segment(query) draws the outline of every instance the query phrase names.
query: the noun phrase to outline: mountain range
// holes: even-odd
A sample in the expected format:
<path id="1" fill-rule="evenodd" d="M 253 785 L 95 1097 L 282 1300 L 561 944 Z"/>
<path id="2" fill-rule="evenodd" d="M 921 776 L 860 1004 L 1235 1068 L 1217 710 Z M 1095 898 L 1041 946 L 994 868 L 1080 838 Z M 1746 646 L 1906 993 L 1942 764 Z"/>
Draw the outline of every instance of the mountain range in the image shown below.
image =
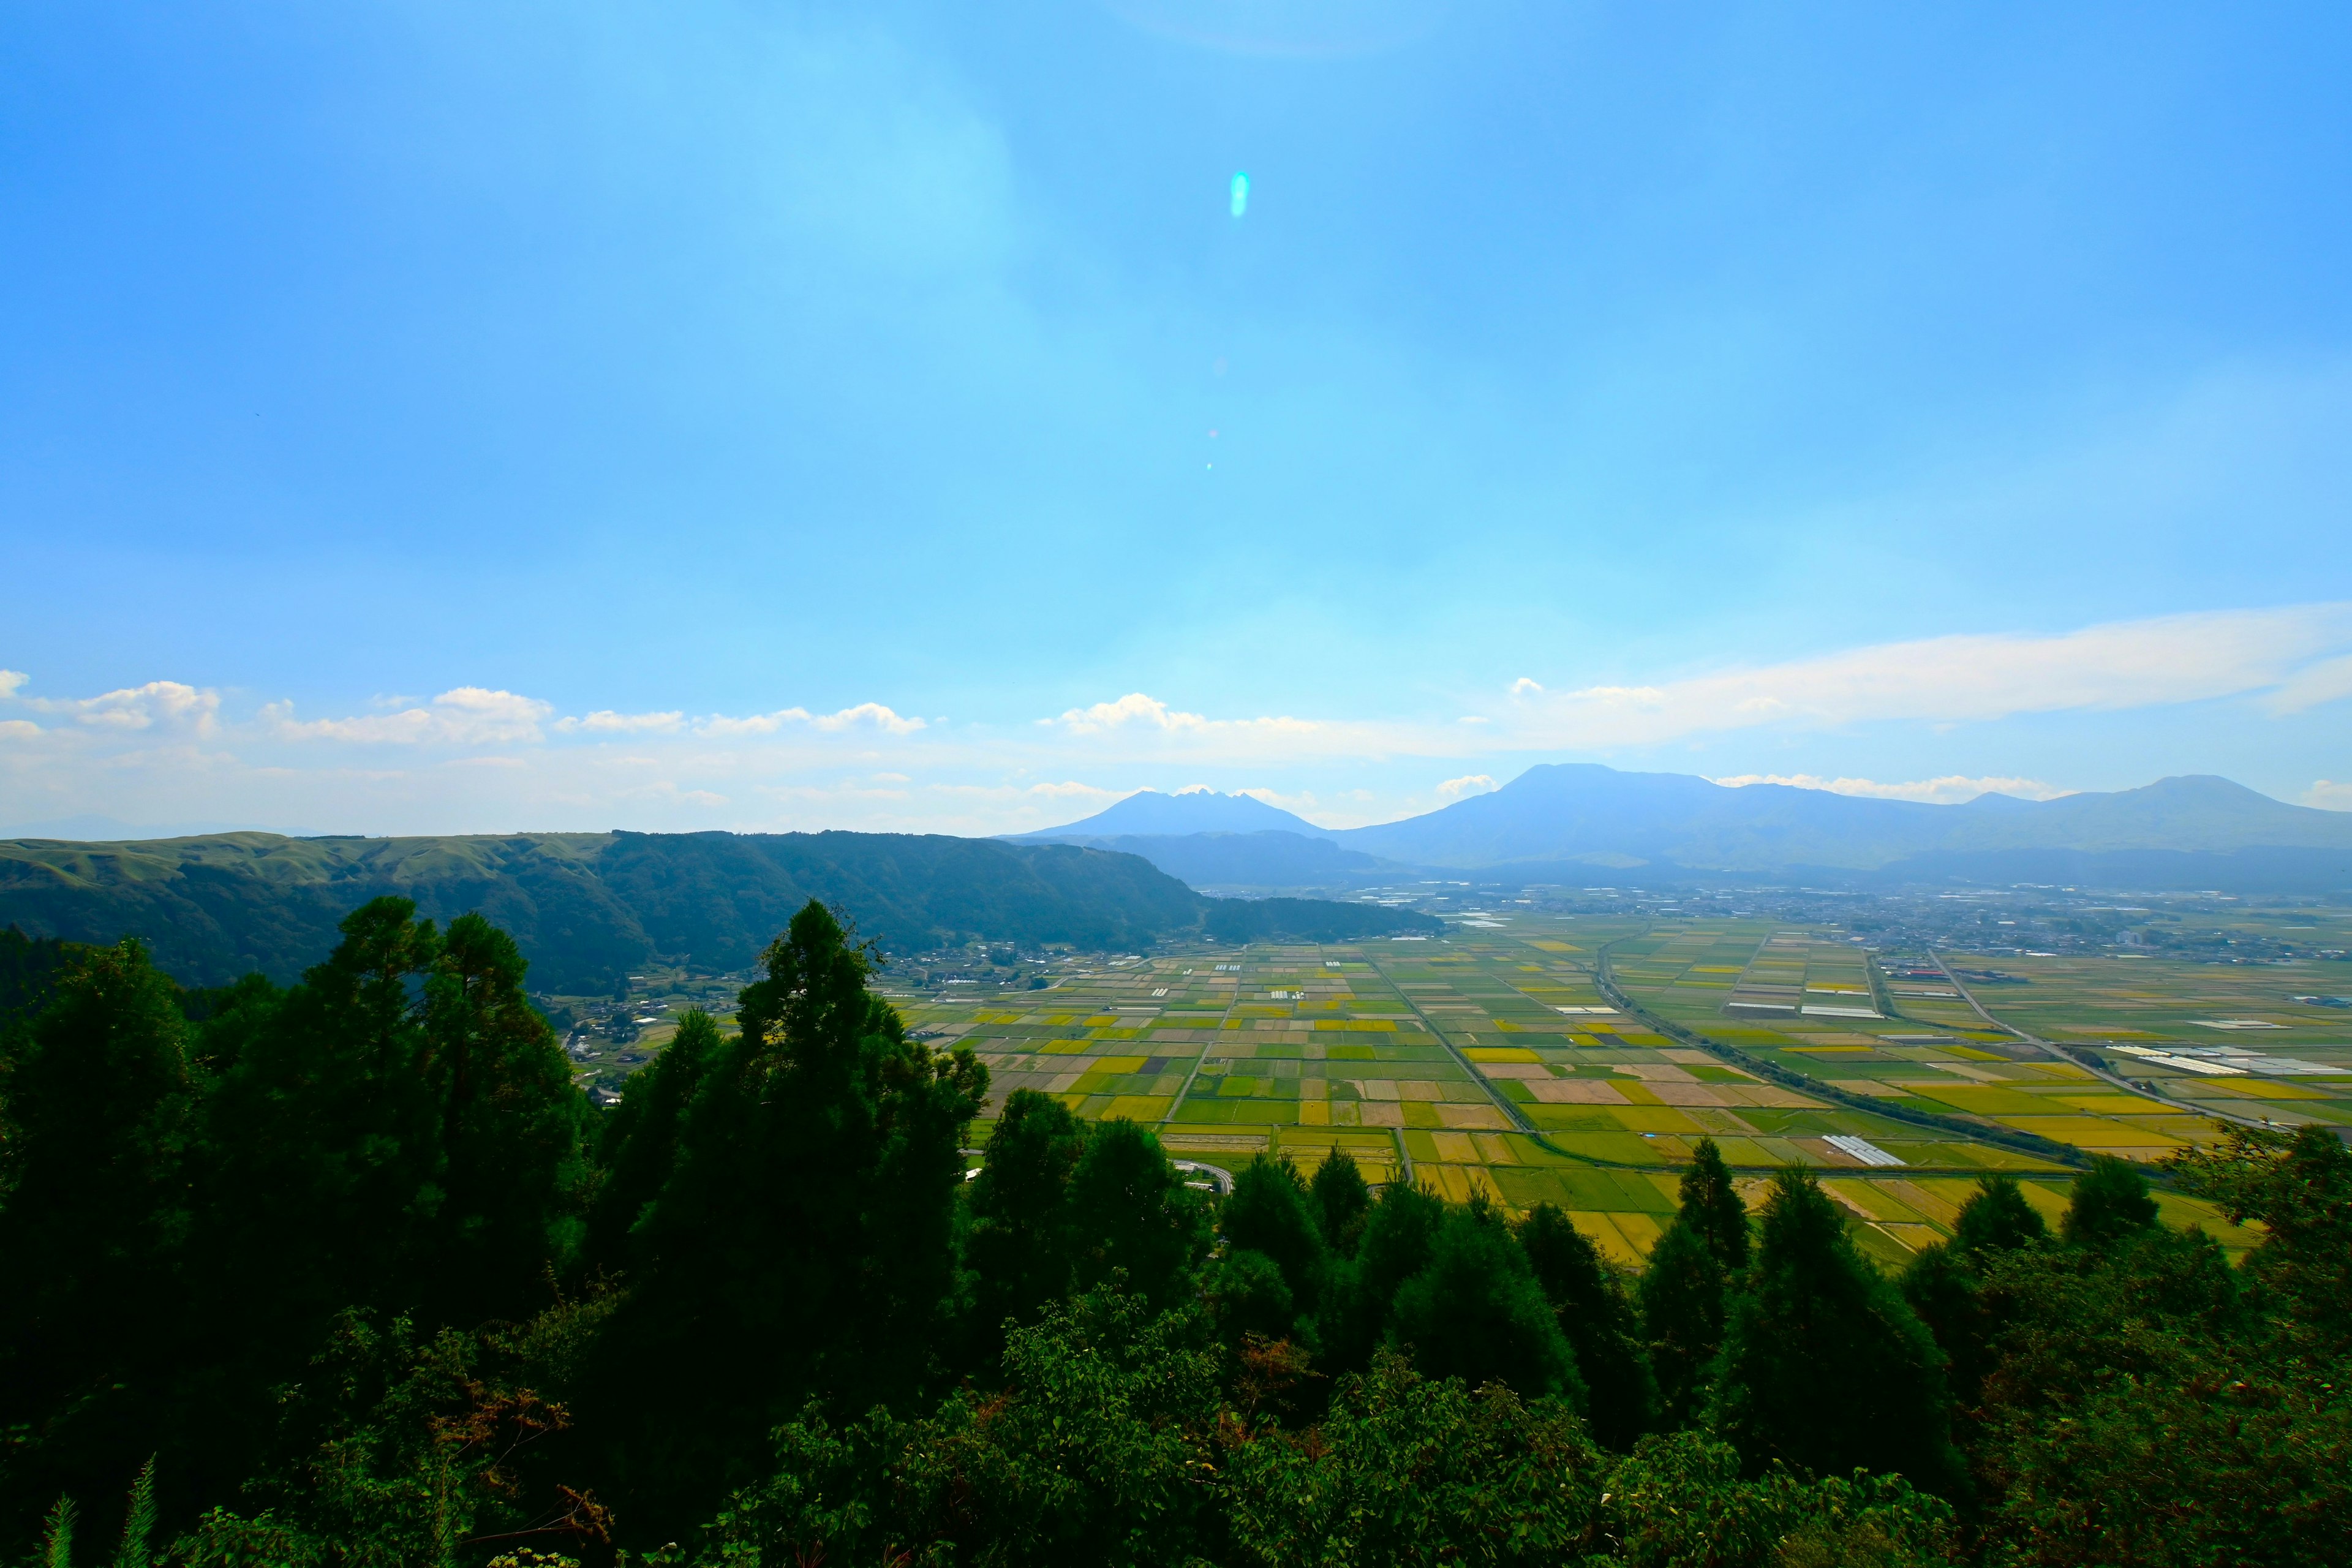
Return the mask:
<path id="1" fill-rule="evenodd" d="M 812 896 L 840 910 L 887 952 L 913 952 L 973 940 L 1120 950 L 1174 937 L 1206 935 L 1221 941 L 1334 941 L 1444 929 L 1432 918 L 1369 904 L 1297 900 L 1209 900 L 1139 857 L 1070 845 L 1021 845 L 948 837 L 845 833 L 759 835 L 613 833 L 387 838 L 294 838 L 252 832 L 121 843 L 0 841 L 0 929 L 14 924 L 32 937 L 107 943 L 131 934 L 148 941 L 161 967 L 188 985 L 219 984 L 255 970 L 286 982 L 332 951 L 339 920 L 369 899 L 388 893 L 414 899 L 423 915 L 441 921 L 477 909 L 513 934 L 532 963 L 533 988 L 566 994 L 603 992 L 634 967 L 667 962 L 722 972 L 746 967 Z"/>
<path id="2" fill-rule="evenodd" d="M 1392 824 L 1331 830 L 1248 796 L 1136 795 L 1083 821 L 1022 838 L 1127 849 L 1199 886 L 1360 886 L 1412 869 L 1471 869 L 1528 879 L 1643 881 L 1706 876 L 1749 879 L 1792 876 L 1860 883 L 2043 880 L 2240 890 L 2319 891 L 2352 887 L 2352 815 L 2285 805 L 2218 776 L 2176 776 L 2137 789 L 2033 801 L 1992 793 L 1957 806 L 1873 798 L 1776 784 L 1728 786 L 1692 775 L 1621 772 L 1593 763 L 1533 766 L 1500 789 Z"/>

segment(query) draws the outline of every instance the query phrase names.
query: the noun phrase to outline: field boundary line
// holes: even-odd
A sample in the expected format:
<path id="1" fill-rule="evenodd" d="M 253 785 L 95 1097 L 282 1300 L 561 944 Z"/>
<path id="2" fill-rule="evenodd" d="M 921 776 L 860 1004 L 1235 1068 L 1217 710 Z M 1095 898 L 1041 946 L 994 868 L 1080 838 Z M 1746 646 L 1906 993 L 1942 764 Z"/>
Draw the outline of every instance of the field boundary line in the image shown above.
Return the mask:
<path id="1" fill-rule="evenodd" d="M 1595 952 L 1594 976 L 1601 991 L 1634 1017 L 1661 1034 L 1700 1049 L 1787 1089 L 1814 1096 L 1844 1109 L 1871 1113 L 1918 1127 L 1963 1136 L 2075 1168 L 2087 1165 L 2087 1155 L 2074 1147 L 2005 1128 L 1981 1128 L 1967 1122 L 1876 1102 L 1760 1058 L 1674 1023 L 1633 1002 L 1614 980 L 1610 948 L 1651 933 L 1647 931 L 1605 943 Z"/>

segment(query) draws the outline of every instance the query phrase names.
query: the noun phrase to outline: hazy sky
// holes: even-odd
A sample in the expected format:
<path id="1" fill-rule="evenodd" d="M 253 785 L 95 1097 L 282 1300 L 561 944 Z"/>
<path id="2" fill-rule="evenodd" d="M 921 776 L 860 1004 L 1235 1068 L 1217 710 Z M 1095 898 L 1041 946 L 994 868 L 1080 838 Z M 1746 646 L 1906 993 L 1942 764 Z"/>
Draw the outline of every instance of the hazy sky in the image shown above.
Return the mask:
<path id="1" fill-rule="evenodd" d="M 999 0 L 993 5 L 25 3 L 0 14 L 0 831 L 244 826 L 316 831 L 845 826 L 1001 832 L 1071 819 L 1136 786 L 1254 788 L 1334 826 L 1402 816 L 1557 759 L 1959 799 L 1985 784 L 2035 794 L 2220 772 L 2284 798 L 2352 808 L 2352 12 L 2341 6 L 1710 6 L 1402 0 Z"/>

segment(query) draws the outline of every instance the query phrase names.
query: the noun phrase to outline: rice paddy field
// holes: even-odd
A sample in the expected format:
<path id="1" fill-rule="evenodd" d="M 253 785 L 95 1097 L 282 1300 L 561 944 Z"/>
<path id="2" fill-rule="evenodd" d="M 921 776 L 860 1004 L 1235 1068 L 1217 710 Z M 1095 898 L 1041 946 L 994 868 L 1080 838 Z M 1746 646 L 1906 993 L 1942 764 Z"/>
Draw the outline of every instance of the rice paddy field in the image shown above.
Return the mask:
<path id="1" fill-rule="evenodd" d="M 1650 922 L 1637 918 L 1488 912 L 1436 938 L 1104 957 L 1058 964 L 1051 989 L 899 1001 L 910 1025 L 940 1043 L 966 1043 L 990 1066 L 995 1103 L 1018 1088 L 1056 1094 L 1085 1118 L 1127 1117 L 1153 1126 L 1175 1157 L 1231 1168 L 1258 1152 L 1286 1153 L 1305 1166 L 1340 1146 L 1376 1181 L 1417 1180 L 1458 1201 L 1478 1191 L 1514 1211 L 1554 1202 L 1622 1261 L 1639 1262 L 1670 1217 L 1692 1143 L 1711 1135 L 1752 1189 L 1790 1161 L 1818 1169 L 1871 1252 L 1892 1265 L 1943 1235 L 1982 1173 L 2009 1171 L 2054 1218 L 2073 1173 L 2058 1145 L 2149 1162 L 2220 1132 L 2203 1110 L 2352 1124 L 2352 1010 L 2284 1000 L 2306 984 L 2276 968 L 2242 969 L 2182 960 L 1873 954 L 1833 931 L 1756 921 Z M 2168 1215 L 2242 1248 L 2257 1240 L 2196 1199 L 2160 1193 Z M 2028 1038 L 1980 1017 L 1970 996 Z M 2091 1047 L 2078 1058 L 2042 1040 Z"/>

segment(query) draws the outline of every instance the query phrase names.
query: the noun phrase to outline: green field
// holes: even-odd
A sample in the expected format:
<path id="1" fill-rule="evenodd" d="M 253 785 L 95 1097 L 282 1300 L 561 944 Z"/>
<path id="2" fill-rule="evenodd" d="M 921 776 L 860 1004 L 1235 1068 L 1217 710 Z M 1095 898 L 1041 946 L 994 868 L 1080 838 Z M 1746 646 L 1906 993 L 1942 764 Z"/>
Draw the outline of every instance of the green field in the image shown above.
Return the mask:
<path id="1" fill-rule="evenodd" d="M 1789 1162 L 1820 1169 L 1871 1251 L 1891 1263 L 1941 1237 L 1980 1173 L 2010 1171 L 2053 1214 L 2073 1174 L 2066 1149 L 2153 1160 L 2218 1132 L 2210 1120 L 2102 1081 L 2089 1069 L 1987 1024 L 1949 986 L 1904 977 L 1916 961 L 1873 955 L 1832 932 L 1762 921 L 1647 922 L 1640 919 L 1508 912 L 1425 940 L 1214 948 L 1056 962 L 1051 989 L 900 999 L 912 1027 L 971 1047 L 991 1068 L 994 1105 L 1020 1088 L 1055 1094 L 1086 1118 L 1125 1117 L 1152 1124 L 1176 1156 L 1226 1166 L 1268 1152 L 1311 1163 L 1339 1145 L 1381 1182 L 1409 1176 L 1458 1200 L 1480 1191 L 1514 1211 L 1553 1202 L 1624 1261 L 1639 1260 L 1657 1236 L 1695 1141 L 1712 1136 L 1753 1188 Z M 2307 1057 L 2340 1075 L 2174 1074 L 2128 1057 L 2132 1078 L 2189 1079 L 2200 1103 L 2281 1107 L 2325 1119 L 2352 1096 L 2352 1047 L 2323 1045 L 2315 1032 Z M 2213 981 L 2213 965 L 2156 959 L 2066 961 L 2088 973 L 2119 967 L 2142 993 L 2163 976 L 2177 1013 L 2252 1016 L 2251 994 Z M 1983 991 L 2003 1006 L 2029 988 L 2049 1013 L 2020 1026 L 2040 1035 L 2067 1008 L 2096 1006 L 2089 982 L 2053 967 Z M 2256 1240 L 2199 1201 L 2167 1196 L 2168 1214 L 2242 1248 Z M 1612 1004 L 1598 973 L 1603 956 L 1631 1010 Z M 1990 962 L 1948 955 L 1964 972 Z"/>

